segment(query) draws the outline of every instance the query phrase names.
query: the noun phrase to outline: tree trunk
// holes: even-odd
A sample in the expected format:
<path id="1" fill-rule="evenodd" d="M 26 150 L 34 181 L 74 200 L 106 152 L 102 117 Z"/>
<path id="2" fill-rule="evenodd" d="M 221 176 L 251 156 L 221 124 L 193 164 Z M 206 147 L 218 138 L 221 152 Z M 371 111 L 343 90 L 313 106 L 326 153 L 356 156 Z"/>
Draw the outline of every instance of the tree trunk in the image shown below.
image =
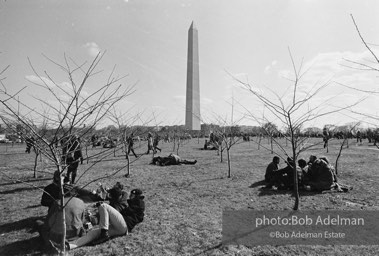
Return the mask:
<path id="1" fill-rule="evenodd" d="M 230 149 L 227 145 L 226 150 L 227 150 L 227 154 L 228 170 L 228 178 L 232 177 L 231 176 L 231 162 L 230 153 Z"/>
<path id="2" fill-rule="evenodd" d="M 298 210 L 299 208 L 299 194 L 298 179 L 298 175 L 296 165 L 297 167 L 296 161 L 296 157 L 295 150 L 293 150 L 293 162 L 294 180 L 294 191 L 295 203 L 293 209 L 294 210 Z"/>
<path id="3" fill-rule="evenodd" d="M 271 145 L 271 154 L 273 154 L 274 153 L 273 148 L 273 140 L 272 136 L 270 141 Z"/>
<path id="4" fill-rule="evenodd" d="M 343 148 L 344 145 L 347 140 L 347 138 L 345 137 L 340 147 L 340 149 L 336 159 L 335 168 L 335 174 L 338 175 L 338 161 L 341 155 Z"/>
<path id="5" fill-rule="evenodd" d="M 178 151 L 179 153 L 180 142 L 180 138 L 178 138 L 177 144 L 178 142 L 177 147 L 177 151 L 176 149 L 177 153 L 176 151 L 177 155 L 179 155 Z"/>
<path id="6" fill-rule="evenodd" d="M 127 174 L 124 176 L 128 177 L 130 174 L 130 158 L 128 152 L 126 152 L 127 166 Z"/>
<path id="7" fill-rule="evenodd" d="M 38 159 L 39 154 L 37 150 L 35 150 L 35 154 L 34 169 L 34 176 L 32 177 L 36 178 L 37 165 Z"/>
<path id="8" fill-rule="evenodd" d="M 262 138 L 260 134 L 259 137 L 258 146 L 258 150 L 260 150 L 261 138 Z"/>
<path id="9" fill-rule="evenodd" d="M 66 220 L 65 216 L 64 199 L 63 179 L 61 177 L 59 182 L 60 186 L 60 209 L 62 212 L 62 230 L 63 234 L 60 246 L 61 246 L 61 255 L 65 255 L 65 250 L 66 232 Z M 59 172 L 61 173 L 60 171 L 60 167 L 58 167 Z"/>
<path id="10" fill-rule="evenodd" d="M 88 146 L 86 143 L 85 148 L 86 157 L 87 165 L 89 163 L 88 152 Z"/>
<path id="11" fill-rule="evenodd" d="M 223 144 L 219 145 L 219 149 L 220 159 L 221 164 L 223 161 L 223 150 L 222 145 Z"/>

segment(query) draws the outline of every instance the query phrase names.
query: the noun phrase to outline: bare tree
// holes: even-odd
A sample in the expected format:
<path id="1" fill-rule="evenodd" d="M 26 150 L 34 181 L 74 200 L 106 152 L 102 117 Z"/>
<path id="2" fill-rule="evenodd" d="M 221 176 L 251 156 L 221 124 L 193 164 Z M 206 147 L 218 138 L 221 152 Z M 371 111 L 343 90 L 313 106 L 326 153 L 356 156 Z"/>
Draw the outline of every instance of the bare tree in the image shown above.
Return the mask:
<path id="1" fill-rule="evenodd" d="M 217 114 L 215 118 L 217 121 L 217 125 L 214 126 L 213 132 L 216 139 L 215 143 L 219 144 L 218 145 L 218 151 L 220 155 L 220 162 L 223 162 L 223 151 L 226 150 L 227 157 L 228 173 L 227 177 L 230 178 L 231 176 L 231 153 L 232 147 L 238 144 L 243 142 L 238 125 L 243 119 L 243 117 L 235 120 L 234 110 L 235 106 L 235 101 L 233 96 L 230 104 L 231 108 L 231 112 L 230 117 L 226 116 L 224 117 Z"/>
<path id="2" fill-rule="evenodd" d="M 139 141 L 144 132 L 140 128 L 140 126 L 136 126 L 137 122 L 141 121 L 141 117 L 142 113 L 132 114 L 131 108 L 127 111 L 123 112 L 124 111 L 118 111 L 114 108 L 110 114 L 109 119 L 117 125 L 118 135 L 118 139 L 121 143 L 121 149 L 125 155 L 127 162 L 127 172 L 125 175 L 127 178 L 130 174 L 130 164 L 135 161 L 131 161 L 129 153 L 134 145 L 130 144 L 135 142 L 130 141 L 138 138 Z M 147 125 L 151 121 L 143 122 L 141 126 Z M 136 158 L 135 160 L 139 159 L 142 154 Z M 134 153 L 134 147 L 133 150 Z"/>
<path id="3" fill-rule="evenodd" d="M 299 94 L 299 88 L 303 77 L 308 70 L 303 71 L 303 61 L 301 61 L 299 67 L 296 66 L 290 50 L 289 51 L 294 77 L 288 79 L 291 83 L 289 100 L 285 101 L 284 95 L 282 96 L 275 92 L 270 90 L 272 96 L 268 96 L 262 93 L 259 88 L 235 78 L 242 86 L 242 87 L 250 92 L 259 102 L 264 104 L 275 120 L 281 124 L 287 132 L 284 137 L 290 143 L 290 150 L 287 150 L 276 138 L 272 138 L 281 153 L 288 157 L 291 157 L 294 163 L 292 167 L 294 174 L 294 186 L 293 190 L 295 201 L 293 209 L 298 211 L 299 205 L 299 198 L 298 175 L 296 170 L 297 160 L 299 154 L 316 145 L 310 141 L 308 137 L 301 136 L 300 129 L 309 123 L 319 118 L 336 113 L 356 105 L 363 99 L 357 102 L 351 103 L 346 106 L 329 109 L 325 107 L 333 97 L 326 100 L 320 103 L 316 103 L 311 104 L 311 101 L 315 99 L 318 94 L 330 84 L 330 81 L 324 81 L 321 85 L 315 84 L 311 90 L 304 94 Z M 273 122 L 266 117 L 263 120 L 250 110 L 246 109 L 248 115 L 262 125 L 267 122 Z"/>
<path id="4" fill-rule="evenodd" d="M 134 86 L 125 86 L 119 83 L 126 76 L 115 76 L 115 67 L 107 74 L 97 68 L 104 55 L 100 53 L 92 61 L 79 64 L 74 60 L 64 55 L 63 64 L 44 56 L 48 62 L 52 64 L 65 74 L 68 82 L 58 83 L 51 73 L 45 71 L 39 73 L 28 57 L 28 61 L 35 78 L 29 81 L 35 86 L 35 90 L 41 90 L 40 97 L 33 96 L 28 100 L 18 100 L 27 88 L 26 86 L 16 92 L 12 92 L 9 87 L 5 85 L 4 80 L 0 79 L 2 87 L 0 90 L 1 98 L 0 102 L 4 108 L 1 116 L 3 121 L 7 124 L 15 123 L 21 125 L 31 135 L 35 138 L 34 147 L 54 165 L 56 170 L 62 175 L 67 168 L 66 159 L 69 150 L 62 150 L 67 148 L 67 144 L 58 145 L 59 143 L 73 137 L 84 138 L 107 116 L 112 108 L 134 92 Z M 64 234 L 61 244 L 61 250 L 64 254 L 65 235 L 66 230 L 64 209 L 70 199 L 65 200 L 62 180 L 60 186 L 60 209 L 63 213 L 62 229 Z M 92 163 L 83 173 L 78 180 L 96 164 L 106 157 L 106 153 L 102 158 Z M 97 80 L 93 77 L 105 74 L 104 82 L 96 87 Z M 49 133 L 42 133 L 35 127 L 41 127 L 42 124 Z M 87 181 L 86 186 L 97 180 Z M 8 67 L 0 73 L 3 74 Z M 93 86 L 87 86 L 90 82 Z"/>
<path id="5" fill-rule="evenodd" d="M 273 138 L 278 134 L 278 130 L 277 125 L 271 122 L 266 122 L 268 123 L 263 124 L 262 129 L 264 134 L 268 136 L 268 138 L 271 148 L 271 154 L 273 154 Z"/>
<path id="6" fill-rule="evenodd" d="M 360 122 L 357 122 L 356 124 L 349 127 L 343 133 L 343 140 L 340 146 L 338 154 L 336 158 L 335 167 L 335 174 L 338 175 L 338 162 L 340 157 L 341 157 L 344 145 L 346 144 L 346 145 L 348 149 L 348 143 L 349 133 L 351 133 L 356 127 L 360 125 Z"/>
<path id="7" fill-rule="evenodd" d="M 379 58 L 373 49 L 373 46 L 377 46 L 379 44 L 368 43 L 370 42 L 366 41 L 360 30 L 358 25 L 353 15 L 350 15 L 356 31 L 361 41 L 371 57 L 372 58 L 367 58 L 363 60 L 358 61 L 344 58 L 347 64 L 343 65 L 351 69 L 364 71 L 371 72 L 379 72 Z M 373 89 L 357 88 L 341 83 L 337 83 L 340 85 L 353 91 L 357 93 L 362 93 L 366 95 L 371 96 L 377 97 L 379 94 L 379 88 Z M 376 127 L 379 120 L 379 116 L 376 114 L 363 113 L 359 111 L 352 109 L 350 113 L 355 114 L 362 118 L 370 119 L 372 124 L 374 122 Z"/>

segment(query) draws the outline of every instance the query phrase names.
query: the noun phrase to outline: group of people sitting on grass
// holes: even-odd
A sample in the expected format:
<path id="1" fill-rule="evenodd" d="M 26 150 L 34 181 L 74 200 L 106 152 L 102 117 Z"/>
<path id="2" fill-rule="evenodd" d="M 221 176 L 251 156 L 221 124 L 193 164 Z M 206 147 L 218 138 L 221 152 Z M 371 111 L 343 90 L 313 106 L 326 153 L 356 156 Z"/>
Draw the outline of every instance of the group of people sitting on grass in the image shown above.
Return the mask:
<path id="1" fill-rule="evenodd" d="M 140 189 L 132 189 L 129 195 L 124 189 L 123 185 L 117 182 L 111 189 L 101 191 L 106 194 L 93 192 L 64 184 L 64 203 L 65 225 L 63 225 L 63 214 L 61 202 L 59 195 L 60 186 L 59 185 L 60 179 L 64 179 L 57 170 L 54 175 L 53 183 L 45 187 L 41 201 L 42 205 L 48 207 L 48 213 L 45 219 L 36 221 L 36 228 L 40 235 L 41 243 L 45 251 L 61 251 L 65 245 L 65 250 L 73 249 L 82 246 L 92 244 L 98 244 L 107 241 L 112 237 L 125 235 L 132 231 L 135 226 L 143 221 L 145 208 L 144 195 Z M 64 231 L 64 227 L 66 236 L 65 244 L 62 243 Z M 92 206 L 87 206 L 84 201 L 90 201 Z M 109 200 L 109 203 L 104 202 Z"/>
<path id="2" fill-rule="evenodd" d="M 337 178 L 333 166 L 331 165 L 326 157 L 317 158 L 315 155 L 311 155 L 308 162 L 303 159 L 299 159 L 296 167 L 299 189 L 302 189 L 310 191 L 321 191 L 335 189 L 342 192 L 347 190 L 347 188 L 337 183 Z M 279 169 L 280 157 L 275 156 L 272 162 L 267 166 L 265 176 L 266 188 L 269 189 L 274 186 L 278 189 L 286 190 L 294 187 L 295 178 L 294 177 L 295 173 L 293 169 L 294 167 L 294 162 L 292 158 L 288 157 L 286 163 L 286 167 Z"/>

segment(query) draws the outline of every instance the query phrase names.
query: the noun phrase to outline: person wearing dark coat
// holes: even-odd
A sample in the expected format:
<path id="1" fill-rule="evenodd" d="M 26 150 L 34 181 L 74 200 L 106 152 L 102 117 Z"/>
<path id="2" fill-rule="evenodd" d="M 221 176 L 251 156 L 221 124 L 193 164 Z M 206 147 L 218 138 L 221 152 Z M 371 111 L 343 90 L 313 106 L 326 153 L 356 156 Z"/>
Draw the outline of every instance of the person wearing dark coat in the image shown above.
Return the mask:
<path id="1" fill-rule="evenodd" d="M 132 132 L 131 135 L 127 137 L 126 141 L 128 146 L 127 153 L 129 155 L 131 151 L 133 154 L 136 158 L 138 157 L 134 150 L 134 143 L 133 139 L 134 135 Z"/>
<path id="2" fill-rule="evenodd" d="M 83 157 L 81 149 L 81 144 L 80 140 L 77 136 L 73 136 L 68 143 L 67 150 L 68 148 L 66 160 L 67 168 L 67 175 L 70 181 L 72 185 L 73 183 L 74 185 L 77 174 L 77 170 L 79 165 L 79 161 L 82 165 L 83 163 Z"/>
<path id="3" fill-rule="evenodd" d="M 269 188 L 273 186 L 271 185 L 274 185 L 276 177 L 278 173 L 277 171 L 278 171 L 280 159 L 278 156 L 274 156 L 272 162 L 267 166 L 265 174 L 265 181 L 267 184 L 268 185 L 265 187 Z"/>
<path id="4" fill-rule="evenodd" d="M 128 205 L 128 207 L 124 209 L 121 213 L 124 217 L 126 223 L 128 227 L 128 231 L 131 232 L 134 227 L 139 223 L 143 222 L 144 216 L 145 207 L 144 198 L 140 189 L 135 189 L 131 191 L 130 197 L 127 201 Z"/>

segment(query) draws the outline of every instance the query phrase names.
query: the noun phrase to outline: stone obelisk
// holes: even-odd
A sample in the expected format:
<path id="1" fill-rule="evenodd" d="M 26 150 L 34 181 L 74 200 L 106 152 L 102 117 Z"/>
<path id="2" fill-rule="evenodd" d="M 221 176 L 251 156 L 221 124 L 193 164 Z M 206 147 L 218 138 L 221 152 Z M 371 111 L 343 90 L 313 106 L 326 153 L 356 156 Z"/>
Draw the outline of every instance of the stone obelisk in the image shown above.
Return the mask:
<path id="1" fill-rule="evenodd" d="M 188 32 L 188 45 L 187 68 L 186 107 L 185 127 L 189 130 L 201 130 L 200 119 L 200 102 L 199 79 L 199 63 L 198 40 L 198 31 L 193 21 Z"/>

